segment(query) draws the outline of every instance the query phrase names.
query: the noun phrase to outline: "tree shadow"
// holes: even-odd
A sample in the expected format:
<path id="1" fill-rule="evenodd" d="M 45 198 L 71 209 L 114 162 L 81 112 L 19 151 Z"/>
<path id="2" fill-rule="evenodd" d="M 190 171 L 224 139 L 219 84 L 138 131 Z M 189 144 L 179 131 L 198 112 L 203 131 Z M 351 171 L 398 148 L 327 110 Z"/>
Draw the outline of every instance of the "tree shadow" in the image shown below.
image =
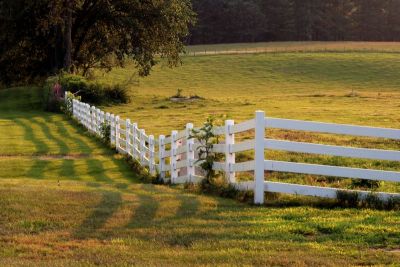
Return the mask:
<path id="1" fill-rule="evenodd" d="M 112 217 L 112 216 L 122 204 L 122 198 L 120 192 L 102 191 L 101 201 L 94 207 L 91 213 L 82 223 L 76 230 L 73 234 L 74 238 L 83 239 L 96 237 L 97 238 L 101 238 L 101 233 L 98 233 L 97 230 L 104 226 L 108 219 Z"/>
<path id="2" fill-rule="evenodd" d="M 55 136 L 52 132 L 48 125 L 49 119 L 48 121 L 48 116 L 43 116 L 45 120 L 47 123 L 46 123 L 39 120 L 35 118 L 31 118 L 30 120 L 32 123 L 36 123 L 41 129 L 44 134 L 48 140 L 52 140 L 58 147 L 60 155 L 61 154 L 67 154 L 71 151 L 70 150 L 67 144 L 62 139 Z"/>
<path id="3" fill-rule="evenodd" d="M 148 225 L 154 220 L 156 214 L 159 207 L 159 203 L 151 195 L 155 193 L 148 189 L 149 185 L 141 185 L 140 189 L 147 193 L 142 193 L 134 192 L 134 194 L 138 196 L 139 200 L 139 205 L 126 225 L 127 228 L 139 228 L 143 226 L 143 224 Z"/>
<path id="4" fill-rule="evenodd" d="M 176 213 L 177 218 L 178 217 L 182 217 L 186 218 L 195 216 L 198 212 L 200 206 L 200 202 L 196 196 L 184 195 L 180 195 L 178 198 L 180 202 L 180 205 Z"/>
<path id="5" fill-rule="evenodd" d="M 49 147 L 45 142 L 38 138 L 34 132 L 32 127 L 28 124 L 23 122 L 22 120 L 18 118 L 19 119 L 14 119 L 14 122 L 18 125 L 24 129 L 24 139 L 29 141 L 34 145 L 36 149 L 36 153 L 48 153 L 49 151 Z M 42 179 L 43 177 L 44 171 L 47 166 L 49 162 L 41 160 L 35 160 L 34 164 L 31 166 L 30 170 L 26 172 L 27 177 L 32 177 L 38 179 Z"/>
<path id="6" fill-rule="evenodd" d="M 114 183 L 114 179 L 113 181 L 107 174 L 106 171 L 103 166 L 103 164 L 100 160 L 92 158 L 93 159 L 87 159 L 86 162 L 88 170 L 88 173 L 98 182 Z"/>
<path id="7" fill-rule="evenodd" d="M 80 180 L 76 175 L 75 167 L 74 165 L 75 161 L 72 159 L 64 159 L 62 162 L 61 168 L 59 171 L 58 175 L 61 177 L 67 177 L 73 180 Z"/>
<path id="8" fill-rule="evenodd" d="M 33 128 L 29 125 L 25 123 L 20 119 L 14 119 L 14 122 L 18 125 L 24 129 L 24 138 L 25 140 L 29 140 L 35 147 L 36 149 L 36 153 L 48 153 L 49 151 L 49 147 L 47 144 L 37 137 L 33 131 Z"/>
<path id="9" fill-rule="evenodd" d="M 26 174 L 27 177 L 30 178 L 39 179 L 43 179 L 44 177 L 45 170 L 48 166 L 51 163 L 47 160 L 42 160 L 38 159 L 34 161 L 34 163 Z"/>

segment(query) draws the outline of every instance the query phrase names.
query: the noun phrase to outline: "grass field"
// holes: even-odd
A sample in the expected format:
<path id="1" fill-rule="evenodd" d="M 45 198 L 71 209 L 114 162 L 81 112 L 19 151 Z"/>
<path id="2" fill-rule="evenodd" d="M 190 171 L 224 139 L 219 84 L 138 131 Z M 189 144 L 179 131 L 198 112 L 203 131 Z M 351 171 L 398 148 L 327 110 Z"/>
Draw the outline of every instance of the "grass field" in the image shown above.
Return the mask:
<path id="1" fill-rule="evenodd" d="M 397 111 L 400 106 L 400 58 L 396 54 L 374 53 L 279 53 L 277 54 L 227 55 L 184 58 L 182 67 L 171 69 L 162 64 L 156 67 L 151 76 L 139 80 L 139 85 L 131 85 L 132 103 L 113 107 L 107 110 L 136 119 L 144 127 L 151 132 L 164 134 L 174 129 L 181 129 L 188 120 L 200 124 L 209 114 L 224 115 L 239 122 L 253 117 L 255 109 L 265 110 L 268 116 L 298 119 L 309 119 L 322 121 L 391 127 L 400 128 L 400 116 Z M 125 82 L 133 75 L 135 69 L 129 68 L 117 69 L 99 78 L 110 83 Z M 172 103 L 167 98 L 175 94 L 178 89 L 182 89 L 185 95 L 198 95 L 206 99 L 192 103 Z M 355 97 L 350 97 L 353 90 L 357 93 Z"/>
<path id="2" fill-rule="evenodd" d="M 271 52 L 334 52 L 353 52 L 358 51 L 367 52 L 376 51 L 383 52 L 381 51 L 390 52 L 400 52 L 400 44 L 396 42 L 329 42 L 303 41 L 305 42 L 269 42 L 247 43 L 222 44 L 198 45 L 188 46 L 186 49 L 187 55 L 195 55 L 219 53 L 235 53 L 252 52 L 256 53 Z"/>
<path id="3" fill-rule="evenodd" d="M 400 213 L 396 211 L 383 211 L 364 209 L 324 208 L 309 204 L 320 200 L 304 198 L 301 203 L 289 199 L 268 200 L 265 207 L 256 207 L 221 198 L 186 193 L 182 188 L 141 184 L 139 179 L 120 156 L 85 134 L 82 129 L 61 115 L 41 111 L 41 89 L 28 87 L 0 90 L 0 266 L 31 266 L 154 265 L 181 266 L 186 265 L 275 265 L 279 266 L 396 265 L 400 262 Z M 400 62 L 394 54 L 362 53 L 312 53 L 308 54 L 282 53 L 274 54 L 198 57 L 185 58 L 183 67 L 171 70 L 159 65 L 151 77 L 140 80 L 140 84 L 131 88 L 132 104 L 105 108 L 136 121 L 149 132 L 159 134 L 182 128 L 186 122 L 193 121 L 198 125 L 210 114 L 224 114 L 239 121 L 251 118 L 255 109 L 263 109 L 271 116 L 373 125 L 400 128 L 399 76 Z M 301 135 L 273 131 L 268 134 L 299 140 L 399 149 L 400 143 L 394 142 L 321 135 Z M 177 88 L 182 88 L 185 95 L 196 94 L 206 99 L 191 103 L 171 103 L 167 98 L 176 93 Z M 100 78 L 109 82 L 125 81 L 135 70 L 127 68 L 114 71 Z M 381 168 L 400 169 L 395 163 L 374 162 Z M 398 191 L 398 187 L 389 183 L 382 185 L 381 190 Z M 290 155 L 293 160 L 317 160 L 303 155 Z M 375 164 L 362 161 L 344 161 L 349 165 Z M 287 177 L 287 179 L 305 180 L 310 177 Z M 270 156 L 285 158 L 289 155 L 276 153 Z M 353 97 L 347 96 L 354 89 L 358 93 Z M 326 164 L 336 159 L 326 158 Z"/>
<path id="4" fill-rule="evenodd" d="M 236 55 L 221 55 L 201 57 L 183 57 L 183 65 L 172 70 L 162 65 L 156 67 L 151 76 L 139 80 L 138 85 L 131 85 L 132 103 L 105 108 L 109 111 L 135 121 L 150 134 L 169 134 L 171 130 L 182 130 L 187 122 L 193 122 L 199 127 L 208 115 L 225 116 L 238 122 L 253 118 L 255 110 L 264 110 L 268 116 L 286 118 L 396 128 L 400 128 L 400 75 L 400 59 L 397 54 L 388 53 L 287 53 Z M 267 132 L 267 136 L 281 139 L 339 145 L 400 150 L 400 143 L 395 141 L 293 132 L 273 130 Z M 400 170 L 400 162 L 385 162 L 291 153 L 273 151 L 265 154 L 270 159 L 365 168 L 374 168 L 386 170 Z M 346 188 L 354 188 L 351 179 L 327 179 L 310 175 L 282 174 L 271 174 L 268 179 L 305 184 Z M 126 81 L 134 71 L 129 68 L 117 69 L 101 77 L 103 81 L 114 83 Z M 168 98 L 176 93 L 177 89 L 182 89 L 185 96 L 196 95 L 205 98 L 194 102 L 180 103 L 171 102 Z M 379 191 L 400 192 L 400 184 L 382 183 Z M 238 155 L 238 162 L 253 158 L 251 152 Z M 250 137 L 237 135 L 237 140 Z M 252 178 L 245 173 L 243 179 Z"/>

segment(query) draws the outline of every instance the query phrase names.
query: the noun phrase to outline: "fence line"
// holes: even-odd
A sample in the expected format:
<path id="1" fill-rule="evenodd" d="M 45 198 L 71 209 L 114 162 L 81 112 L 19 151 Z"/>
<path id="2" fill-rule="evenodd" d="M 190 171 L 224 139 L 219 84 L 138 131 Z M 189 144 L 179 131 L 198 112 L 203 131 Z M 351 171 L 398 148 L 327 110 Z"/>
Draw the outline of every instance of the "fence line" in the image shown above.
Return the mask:
<path id="1" fill-rule="evenodd" d="M 336 198 L 337 193 L 342 189 L 265 181 L 265 171 L 296 173 L 381 181 L 400 182 L 400 172 L 369 169 L 278 161 L 265 159 L 265 151 L 276 150 L 335 156 L 382 160 L 400 161 L 400 151 L 337 146 L 270 139 L 265 138 L 265 130 L 272 128 L 358 136 L 362 136 L 400 140 L 400 129 L 394 129 L 316 122 L 272 118 L 266 117 L 264 111 L 256 111 L 255 118 L 238 124 L 231 120 L 224 121 L 226 125 L 212 129 L 215 135 L 223 135 L 225 139 L 224 143 L 214 145 L 213 152 L 225 154 L 225 162 L 214 162 L 213 170 L 224 172 L 226 181 L 239 190 L 254 190 L 254 203 L 261 205 L 264 201 L 264 192 L 273 192 L 332 198 Z M 203 174 L 195 152 L 198 145 L 189 137 L 194 125 L 188 122 L 184 131 L 172 131 L 169 137 L 162 135 L 156 138 L 152 135 L 147 135 L 144 129 L 140 129 L 137 123 L 133 123 L 128 119 L 124 120 L 113 114 L 107 113 L 73 98 L 72 103 L 72 115 L 93 134 L 101 135 L 102 125 L 106 124 L 110 126 L 110 140 L 120 154 L 126 154 L 139 161 L 141 165 L 147 167 L 152 175 L 158 173 L 163 180 L 172 184 L 197 183 L 203 179 Z M 237 163 L 235 159 L 235 153 L 241 152 L 254 149 L 254 160 Z M 248 182 L 236 182 L 236 172 L 250 172 L 254 171 L 254 181 Z M 254 139 L 235 143 L 235 134 L 254 130 Z M 377 196 L 385 201 L 391 197 L 400 197 L 400 194 L 378 192 Z M 358 192 L 361 197 L 366 197 L 369 191 L 346 190 L 350 192 Z M 65 101 L 71 101 L 68 93 Z"/>
<path id="2" fill-rule="evenodd" d="M 256 54 L 267 54 L 290 53 L 379 53 L 398 54 L 400 53 L 400 49 L 380 48 L 358 48 L 342 47 L 344 48 L 336 47 L 302 47 L 304 48 L 296 47 L 290 48 L 283 47 L 267 48 L 257 47 L 253 48 L 249 47 L 250 48 L 234 48 L 222 50 L 215 49 L 191 51 L 189 50 L 181 54 L 181 56 L 193 57 L 200 56 L 225 55 L 233 55 Z"/>

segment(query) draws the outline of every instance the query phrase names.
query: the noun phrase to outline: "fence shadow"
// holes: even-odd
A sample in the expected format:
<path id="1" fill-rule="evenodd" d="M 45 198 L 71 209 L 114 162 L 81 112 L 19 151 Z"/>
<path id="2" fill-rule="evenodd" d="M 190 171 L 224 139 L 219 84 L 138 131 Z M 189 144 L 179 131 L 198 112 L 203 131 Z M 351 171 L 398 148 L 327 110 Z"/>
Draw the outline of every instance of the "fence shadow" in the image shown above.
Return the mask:
<path id="1" fill-rule="evenodd" d="M 74 238 L 83 239 L 97 237 L 101 238 L 100 233 L 96 233 L 113 215 L 122 204 L 122 200 L 121 193 L 117 192 L 103 191 L 100 202 L 94 207 L 92 211 L 89 215 L 76 230 L 73 234 Z"/>
<path id="2" fill-rule="evenodd" d="M 55 143 L 58 149 L 60 154 L 68 154 L 70 151 L 70 149 L 66 143 L 65 141 L 60 138 L 55 136 L 52 132 L 48 124 L 49 122 L 49 116 L 47 115 L 48 116 L 43 116 L 46 122 L 41 121 L 36 118 L 30 118 L 30 122 L 33 123 L 37 124 L 41 129 L 41 130 L 47 139 L 50 140 Z"/>

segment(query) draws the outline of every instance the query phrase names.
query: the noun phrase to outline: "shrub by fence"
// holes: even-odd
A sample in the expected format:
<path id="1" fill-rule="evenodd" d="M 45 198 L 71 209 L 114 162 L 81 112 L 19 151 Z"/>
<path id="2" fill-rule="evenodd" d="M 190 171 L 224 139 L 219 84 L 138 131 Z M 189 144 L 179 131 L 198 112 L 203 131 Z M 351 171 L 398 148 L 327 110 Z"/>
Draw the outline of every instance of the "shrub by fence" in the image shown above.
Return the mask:
<path id="1" fill-rule="evenodd" d="M 379 181 L 400 182 L 400 172 L 300 163 L 270 160 L 265 160 L 265 150 L 276 150 L 345 157 L 381 160 L 400 161 L 400 151 L 338 146 L 288 141 L 265 138 L 265 130 L 269 128 L 358 136 L 393 139 L 400 140 L 400 129 L 392 129 L 349 125 L 282 119 L 266 117 L 264 111 L 256 111 L 254 119 L 237 124 L 232 120 L 227 120 L 224 126 L 213 128 L 214 134 L 224 136 L 224 142 L 213 146 L 213 152 L 226 154 L 224 162 L 214 162 L 213 169 L 224 173 L 227 182 L 233 185 L 239 190 L 254 190 L 254 203 L 261 205 L 264 201 L 264 192 L 272 192 L 331 198 L 336 198 L 343 190 L 335 188 L 303 185 L 265 181 L 265 171 L 297 173 Z M 184 131 L 172 131 L 170 136 L 160 135 L 157 139 L 152 135 L 146 134 L 145 130 L 139 128 L 137 123 L 133 123 L 128 119 L 124 120 L 117 116 L 107 113 L 87 104 L 74 99 L 72 107 L 72 113 L 75 118 L 90 131 L 101 136 L 101 128 L 105 123 L 110 125 L 110 140 L 119 153 L 126 154 L 138 160 L 142 166 L 148 167 L 151 174 L 158 173 L 163 180 L 172 184 L 197 183 L 203 179 L 202 172 L 198 167 L 200 163 L 196 158 L 196 144 L 190 136 L 194 125 L 188 122 Z M 235 163 L 235 153 L 249 150 L 254 150 L 254 160 L 239 163 Z M 254 139 L 235 144 L 235 134 L 254 130 Z M 238 172 L 254 172 L 254 180 L 250 182 L 237 182 L 234 175 Z M 393 197 L 400 197 L 400 194 L 379 192 L 375 195 L 382 200 L 388 200 Z M 359 194 L 360 199 L 365 198 L 369 195 L 370 191 L 347 190 Z"/>

